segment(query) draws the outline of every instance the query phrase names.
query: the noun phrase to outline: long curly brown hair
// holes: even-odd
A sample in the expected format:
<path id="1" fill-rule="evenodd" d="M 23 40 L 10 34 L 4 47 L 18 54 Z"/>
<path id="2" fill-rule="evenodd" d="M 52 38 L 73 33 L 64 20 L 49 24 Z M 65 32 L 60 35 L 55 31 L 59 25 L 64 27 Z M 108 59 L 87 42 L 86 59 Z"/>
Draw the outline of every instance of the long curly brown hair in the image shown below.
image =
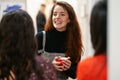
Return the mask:
<path id="1" fill-rule="evenodd" d="M 2 19 L 0 25 L 0 80 L 2 79 L 3 80 L 6 78 L 8 80 L 11 75 L 12 77 L 11 70 L 15 76 L 15 79 L 13 77 L 13 80 L 25 80 L 29 80 L 31 74 L 34 72 L 37 74 L 42 74 L 43 71 L 37 68 L 36 65 L 37 65 L 34 57 L 36 52 L 37 52 L 37 46 L 34 34 L 34 31 L 33 22 L 31 18 L 28 13 L 20 9 L 18 10 L 11 11 L 5 14 Z M 42 78 L 42 75 L 38 75 L 39 79 Z"/>
<path id="2" fill-rule="evenodd" d="M 49 17 L 48 21 L 45 26 L 45 31 L 51 30 L 55 29 L 54 28 L 52 21 L 53 11 L 56 5 L 62 6 L 65 10 L 67 10 L 69 17 L 70 21 L 67 25 L 67 36 L 66 47 L 67 51 L 66 49 L 66 55 L 71 57 L 71 61 L 74 62 L 78 62 L 81 58 L 81 54 L 83 50 L 82 49 L 83 47 L 81 37 L 81 33 L 80 26 L 77 19 L 75 12 L 72 6 L 66 2 L 62 1 L 58 1 L 60 2 L 56 2 L 51 11 L 50 17 Z"/>

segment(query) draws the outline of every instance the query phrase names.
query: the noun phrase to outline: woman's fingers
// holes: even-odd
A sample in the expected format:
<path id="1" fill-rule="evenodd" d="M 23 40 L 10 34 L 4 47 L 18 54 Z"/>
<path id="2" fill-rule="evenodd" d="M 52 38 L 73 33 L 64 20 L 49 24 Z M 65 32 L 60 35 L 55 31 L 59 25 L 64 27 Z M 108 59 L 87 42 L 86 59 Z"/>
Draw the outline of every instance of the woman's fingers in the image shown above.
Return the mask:
<path id="1" fill-rule="evenodd" d="M 71 65 L 71 61 L 69 60 L 65 60 L 64 62 L 63 60 L 63 67 L 64 65 L 63 69 L 65 70 L 68 70 L 69 69 Z"/>
<path id="2" fill-rule="evenodd" d="M 63 57 L 57 56 L 59 57 L 55 57 L 52 63 L 56 70 L 57 69 L 59 71 L 64 71 L 69 69 L 71 65 L 70 57 Z"/>

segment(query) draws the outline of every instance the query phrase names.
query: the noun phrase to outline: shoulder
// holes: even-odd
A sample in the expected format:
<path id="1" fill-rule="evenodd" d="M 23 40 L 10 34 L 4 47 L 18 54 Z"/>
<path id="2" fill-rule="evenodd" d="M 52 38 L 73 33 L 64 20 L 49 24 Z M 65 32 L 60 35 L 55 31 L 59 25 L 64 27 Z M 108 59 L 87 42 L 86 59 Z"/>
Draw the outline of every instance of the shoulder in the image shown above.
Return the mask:
<path id="1" fill-rule="evenodd" d="M 40 56 L 36 56 L 36 60 L 39 64 L 39 65 L 45 69 L 46 71 L 46 69 L 49 70 L 49 69 L 52 70 L 53 68 L 53 67 L 52 63 L 44 59 Z"/>
<path id="2" fill-rule="evenodd" d="M 35 35 L 38 41 L 42 41 L 43 37 L 43 31 L 38 32 L 36 35 Z"/>
<path id="3" fill-rule="evenodd" d="M 41 31 L 37 33 L 36 36 L 37 37 L 42 37 L 43 36 L 43 32 Z"/>
<path id="4" fill-rule="evenodd" d="M 95 63 L 103 61 L 103 60 L 106 61 L 106 55 L 102 54 L 103 55 L 92 56 L 94 57 L 89 57 L 81 61 L 79 61 L 78 65 L 79 63 L 79 66 L 87 65 L 85 66 L 90 65 L 91 65 Z"/>
<path id="5" fill-rule="evenodd" d="M 78 79 L 82 78 L 86 77 L 85 76 L 86 75 L 90 74 L 89 75 L 88 77 L 87 75 L 86 78 L 92 77 L 90 78 L 93 78 L 95 73 L 96 75 L 98 70 L 99 71 L 101 69 L 101 65 L 102 67 L 104 62 L 106 65 L 106 59 L 105 55 L 97 55 L 99 56 L 95 56 L 87 58 L 81 61 L 79 61 L 77 68 L 77 77 Z M 90 73 L 92 70 L 93 73 L 92 74 Z M 105 65 L 105 67 L 106 67 L 106 66 Z"/>
<path id="6" fill-rule="evenodd" d="M 92 69 L 94 64 L 95 64 L 94 57 L 89 57 L 80 61 L 79 62 L 77 68 L 77 78 L 80 79 L 84 77 L 85 75 L 90 74 L 88 72 Z"/>
<path id="7" fill-rule="evenodd" d="M 78 68 L 82 69 L 81 68 L 85 68 L 89 69 L 92 68 L 93 65 L 102 61 L 104 56 L 100 55 L 97 56 L 89 57 L 81 61 L 80 60 L 78 64 Z M 84 70 L 85 69 L 83 69 L 83 70 Z"/>
<path id="8" fill-rule="evenodd" d="M 87 68 L 93 64 L 94 64 L 93 61 L 93 57 L 88 57 L 90 58 L 87 58 L 78 62 L 78 68 L 77 66 L 78 71 L 81 70 L 84 72 L 84 71 L 89 70 Z"/>
<path id="9" fill-rule="evenodd" d="M 51 63 L 48 61 L 44 59 L 40 56 L 36 56 L 36 58 L 35 58 L 40 67 L 42 67 L 43 71 L 44 69 L 44 74 L 43 74 L 46 80 L 56 80 L 56 76 L 54 67 L 53 67 L 52 63 Z"/>
<path id="10" fill-rule="evenodd" d="M 44 59 L 41 56 L 37 56 L 35 58 L 36 60 L 41 66 L 45 68 L 44 66 L 53 67 L 52 64 L 50 62 Z M 41 64 L 43 64 L 42 66 Z M 43 65 L 45 65 L 43 66 Z"/>

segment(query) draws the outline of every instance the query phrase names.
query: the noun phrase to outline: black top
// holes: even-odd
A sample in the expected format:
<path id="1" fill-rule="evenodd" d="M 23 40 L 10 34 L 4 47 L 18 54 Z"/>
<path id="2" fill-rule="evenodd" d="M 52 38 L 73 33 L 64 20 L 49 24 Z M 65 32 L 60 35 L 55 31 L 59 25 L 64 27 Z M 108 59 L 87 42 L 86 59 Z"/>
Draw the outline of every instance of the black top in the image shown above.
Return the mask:
<path id="1" fill-rule="evenodd" d="M 60 53 L 65 53 L 66 51 L 65 42 L 66 44 L 66 33 L 67 35 L 66 31 L 60 32 L 56 30 L 52 30 L 54 31 L 46 31 L 46 36 L 45 51 L 52 53 L 51 52 L 55 53 L 53 52 L 57 53 L 55 52 Z M 65 74 L 72 78 L 75 78 L 76 77 L 75 73 L 76 75 L 76 71 L 77 63 L 72 63 L 71 68 L 68 70 L 63 72 L 67 73 Z M 36 35 L 38 44 L 38 48 L 39 50 L 43 48 L 42 45 L 43 39 L 43 35 L 42 31 L 40 32 Z"/>
<path id="2" fill-rule="evenodd" d="M 56 30 L 52 30 L 54 31 L 47 31 L 46 34 L 46 38 L 45 47 L 45 51 L 50 52 L 64 53 L 65 53 L 65 40 L 66 36 L 65 38 L 66 32 L 65 31 L 63 32 L 59 32 Z M 43 47 L 42 48 L 43 35 L 42 31 L 37 34 L 38 45 L 38 49 L 42 49 Z"/>

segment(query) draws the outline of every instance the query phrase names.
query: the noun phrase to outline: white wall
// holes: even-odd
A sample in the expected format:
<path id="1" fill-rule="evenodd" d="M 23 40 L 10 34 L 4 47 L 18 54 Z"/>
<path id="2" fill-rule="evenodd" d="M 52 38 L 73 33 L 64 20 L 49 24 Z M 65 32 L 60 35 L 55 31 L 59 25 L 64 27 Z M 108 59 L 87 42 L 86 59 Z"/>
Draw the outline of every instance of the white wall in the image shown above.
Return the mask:
<path id="1" fill-rule="evenodd" d="M 108 14 L 108 80 L 120 80 L 120 8 L 119 10 L 120 4 L 119 5 L 120 1 L 120 0 L 109 0 L 108 5 L 108 11 L 109 9 Z"/>
<path id="2" fill-rule="evenodd" d="M 36 22 L 36 16 L 38 11 L 40 7 L 40 3 L 41 4 L 43 0 L 26 0 L 27 11 L 31 16 L 33 20 L 35 28 L 35 32 L 37 33 Z"/>
<path id="3" fill-rule="evenodd" d="M 0 0 L 0 21 L 2 17 L 5 13 L 6 12 L 2 12 L 6 9 L 7 9 L 7 7 L 15 5 L 17 5 L 21 6 L 21 8 L 25 10 L 26 8 L 26 0 Z"/>

